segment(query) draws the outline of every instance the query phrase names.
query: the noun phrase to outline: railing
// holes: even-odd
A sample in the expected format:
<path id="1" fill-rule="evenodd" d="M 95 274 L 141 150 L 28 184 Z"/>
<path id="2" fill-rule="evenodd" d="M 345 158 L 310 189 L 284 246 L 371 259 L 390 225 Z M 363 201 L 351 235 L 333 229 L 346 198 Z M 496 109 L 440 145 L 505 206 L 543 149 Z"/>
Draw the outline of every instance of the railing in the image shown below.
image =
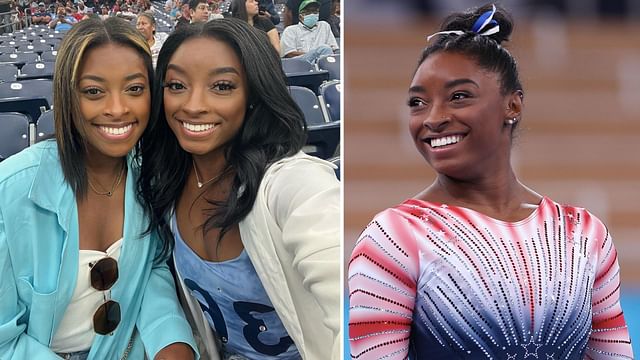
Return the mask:
<path id="1" fill-rule="evenodd" d="M 12 10 L 11 11 L 5 12 L 0 13 L 0 33 L 13 32 L 22 28 L 22 22 L 15 19 L 17 19 L 13 16 L 19 12 Z"/>

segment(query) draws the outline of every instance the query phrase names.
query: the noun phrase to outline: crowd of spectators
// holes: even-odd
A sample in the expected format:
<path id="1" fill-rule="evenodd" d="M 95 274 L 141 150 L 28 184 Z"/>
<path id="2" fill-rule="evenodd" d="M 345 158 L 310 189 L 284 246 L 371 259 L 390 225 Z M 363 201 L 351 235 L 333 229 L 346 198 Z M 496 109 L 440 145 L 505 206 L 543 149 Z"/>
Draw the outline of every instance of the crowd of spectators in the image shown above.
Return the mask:
<path id="1" fill-rule="evenodd" d="M 165 0 L 164 11 L 173 22 L 173 28 L 178 28 L 188 23 L 209 21 L 230 16 L 239 17 L 267 33 L 269 40 L 282 57 L 298 57 L 314 64 L 319 57 L 339 51 L 336 38 L 340 36 L 340 0 L 286 0 L 283 15 L 277 11 L 273 0 Z M 155 33 L 155 23 L 150 0 L 11 0 L 11 9 L 16 11 L 13 18 L 14 28 L 20 29 L 33 24 L 46 26 L 59 31 L 66 31 L 78 22 L 89 17 L 99 17 L 103 19 L 113 16 L 122 17 L 136 24 L 152 46 L 158 48 L 161 43 Z M 144 19 L 139 20 L 140 14 L 145 14 Z"/>
<path id="2" fill-rule="evenodd" d="M 75 23 L 91 16 L 98 16 L 104 19 L 110 16 L 118 16 L 131 20 L 135 19 L 140 12 L 146 11 L 151 9 L 151 2 L 148 0 L 88 0 L 84 1 L 80 0 L 42 0 L 38 1 L 20 0 L 12 0 L 10 8 L 13 12 L 12 20 L 16 29 L 21 29 L 31 25 L 44 25 L 56 29 L 64 30 L 69 28 Z"/>

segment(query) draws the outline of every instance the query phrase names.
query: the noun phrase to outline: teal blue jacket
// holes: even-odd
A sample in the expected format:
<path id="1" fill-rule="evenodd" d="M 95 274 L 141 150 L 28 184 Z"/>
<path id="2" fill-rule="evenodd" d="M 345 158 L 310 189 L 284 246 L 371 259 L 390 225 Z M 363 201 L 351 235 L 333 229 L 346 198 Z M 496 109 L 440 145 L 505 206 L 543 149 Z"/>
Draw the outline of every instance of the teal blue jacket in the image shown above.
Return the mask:
<path id="1" fill-rule="evenodd" d="M 0 163 L 0 359 L 61 359 L 48 348 L 51 341 L 70 301 L 76 284 L 79 258 L 78 217 L 75 195 L 63 176 L 55 141 L 48 140 L 35 145 L 7 159 Z M 88 359 L 110 360 L 122 358 L 133 333 L 134 343 L 127 359 L 144 359 L 143 351 L 151 360 L 163 347 L 176 342 L 188 343 L 196 352 L 192 333 L 177 300 L 173 279 L 165 263 L 153 264 L 159 243 L 153 235 L 142 235 L 148 224 L 142 208 L 136 199 L 136 182 L 137 167 L 129 155 L 125 202 L 124 240 L 119 261 L 119 279 L 111 289 L 111 298 L 120 303 L 122 320 L 113 335 L 96 335 Z"/>

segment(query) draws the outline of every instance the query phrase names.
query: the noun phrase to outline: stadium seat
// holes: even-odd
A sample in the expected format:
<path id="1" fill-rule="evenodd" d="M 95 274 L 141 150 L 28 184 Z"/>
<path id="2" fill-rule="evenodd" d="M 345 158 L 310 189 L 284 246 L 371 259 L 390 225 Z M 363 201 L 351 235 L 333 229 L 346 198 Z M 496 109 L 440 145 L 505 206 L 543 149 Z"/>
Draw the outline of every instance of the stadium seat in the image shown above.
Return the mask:
<path id="1" fill-rule="evenodd" d="M 23 66 L 20 74 L 16 77 L 19 81 L 31 79 L 53 79 L 54 63 L 50 62 L 39 62 L 35 63 L 28 63 Z"/>
<path id="2" fill-rule="evenodd" d="M 0 63 L 8 63 L 15 64 L 19 66 L 23 65 L 26 63 L 33 62 L 37 61 L 38 57 L 38 53 L 4 53 L 0 55 Z"/>
<path id="3" fill-rule="evenodd" d="M 41 60 L 44 62 L 55 62 L 57 54 L 57 51 L 55 50 L 51 51 L 47 51 L 42 53 L 41 56 Z"/>
<path id="4" fill-rule="evenodd" d="M 291 86 L 302 86 L 311 90 L 317 94 L 320 85 L 325 81 L 329 80 L 329 72 L 325 70 L 317 70 L 315 66 L 301 59 L 290 58 L 282 58 L 282 67 L 286 76 L 287 84 Z"/>
<path id="5" fill-rule="evenodd" d="M 51 135 L 55 134 L 54 113 L 52 109 L 47 111 L 43 112 L 37 122 L 36 127 L 36 134 L 35 141 L 37 142 L 46 138 Z"/>
<path id="6" fill-rule="evenodd" d="M 45 51 L 50 51 L 51 49 L 51 45 L 38 43 L 30 43 L 26 44 L 21 44 L 17 49 L 18 52 L 30 52 L 42 54 Z"/>
<path id="7" fill-rule="evenodd" d="M 7 82 L 16 81 L 17 68 L 12 64 L 0 64 L 0 82 Z"/>
<path id="8" fill-rule="evenodd" d="M 24 40 L 12 39 L 8 41 L 4 41 L 2 45 L 6 47 L 10 47 L 14 49 L 14 50 L 18 48 L 20 45 L 27 44 L 30 42 L 26 40 Z"/>
<path id="9" fill-rule="evenodd" d="M 46 37 L 44 37 L 43 40 L 45 40 L 46 44 L 50 45 L 52 47 L 57 48 L 60 43 L 61 43 L 61 39 L 53 37 L 52 38 Z"/>
<path id="10" fill-rule="evenodd" d="M 29 143 L 29 120 L 25 115 L 18 113 L 0 113 L 0 161 L 3 160 L 27 147 Z"/>
<path id="11" fill-rule="evenodd" d="M 308 137 L 307 142 L 303 149 L 304 152 L 310 155 L 316 156 L 325 160 L 336 156 L 337 149 L 340 142 L 340 130 L 341 122 L 339 121 L 332 122 L 318 125 L 313 125 L 308 127 Z"/>
<path id="12" fill-rule="evenodd" d="M 320 58 L 317 63 L 318 70 L 325 70 L 329 72 L 329 80 L 341 80 L 340 67 L 340 54 L 335 54 L 333 55 L 327 55 Z"/>
<path id="13" fill-rule="evenodd" d="M 15 46 L 5 45 L 0 45 L 0 54 L 9 53 L 14 53 L 15 51 Z"/>
<path id="14" fill-rule="evenodd" d="M 340 97 L 342 88 L 340 80 L 334 80 L 322 84 L 320 87 L 320 96 L 319 96 L 321 103 L 324 107 L 330 121 L 337 121 L 341 120 L 340 112 L 341 108 L 341 97 Z"/>
<path id="15" fill-rule="evenodd" d="M 36 80 L 28 80 L 13 82 L 0 83 L 0 112 L 17 112 L 25 114 L 29 116 L 31 120 L 34 124 L 40 116 L 42 107 L 45 110 L 50 109 L 52 102 L 52 80 Z"/>
<path id="16" fill-rule="evenodd" d="M 296 58 L 282 58 L 282 67 L 285 73 L 286 74 L 293 73 L 312 72 L 316 70 L 314 66 L 310 63 L 304 60 Z"/>
<path id="17" fill-rule="evenodd" d="M 325 118 L 318 98 L 314 92 L 304 87 L 294 86 L 289 86 L 290 93 L 296 103 L 300 108 L 304 114 L 307 125 L 314 125 L 323 124 L 327 122 Z"/>

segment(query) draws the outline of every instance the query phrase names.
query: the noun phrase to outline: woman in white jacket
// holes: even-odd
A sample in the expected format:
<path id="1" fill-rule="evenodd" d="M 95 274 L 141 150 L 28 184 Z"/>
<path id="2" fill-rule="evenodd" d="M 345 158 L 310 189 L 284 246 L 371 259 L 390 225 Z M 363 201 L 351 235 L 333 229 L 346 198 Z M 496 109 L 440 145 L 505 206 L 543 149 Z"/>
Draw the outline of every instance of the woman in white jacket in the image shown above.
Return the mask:
<path id="1" fill-rule="evenodd" d="M 158 230 L 173 253 L 177 279 L 198 334 L 204 345 L 205 357 L 235 359 L 338 359 L 340 338 L 340 220 L 339 184 L 329 163 L 301 153 L 306 135 L 304 117 L 288 92 L 279 59 L 263 35 L 239 19 L 222 19 L 178 30 L 167 39 L 158 57 L 156 80 L 165 85 L 153 94 L 162 106 L 153 110 L 152 122 L 142 140 L 142 172 L 139 191 L 148 202 L 153 228 Z"/>

